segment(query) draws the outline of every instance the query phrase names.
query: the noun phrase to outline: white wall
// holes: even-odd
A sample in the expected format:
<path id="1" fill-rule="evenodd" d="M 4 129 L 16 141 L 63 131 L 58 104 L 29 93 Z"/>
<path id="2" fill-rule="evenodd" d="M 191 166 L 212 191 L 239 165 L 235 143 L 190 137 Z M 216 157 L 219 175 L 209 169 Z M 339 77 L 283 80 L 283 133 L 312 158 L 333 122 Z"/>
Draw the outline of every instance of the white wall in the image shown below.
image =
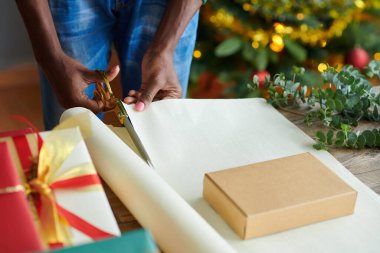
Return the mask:
<path id="1" fill-rule="evenodd" d="M 15 0 L 0 0 L 0 70 L 6 68 L 19 64 L 25 64 L 34 62 L 34 58 L 32 50 L 28 36 L 20 15 L 17 9 L 16 5 Z"/>

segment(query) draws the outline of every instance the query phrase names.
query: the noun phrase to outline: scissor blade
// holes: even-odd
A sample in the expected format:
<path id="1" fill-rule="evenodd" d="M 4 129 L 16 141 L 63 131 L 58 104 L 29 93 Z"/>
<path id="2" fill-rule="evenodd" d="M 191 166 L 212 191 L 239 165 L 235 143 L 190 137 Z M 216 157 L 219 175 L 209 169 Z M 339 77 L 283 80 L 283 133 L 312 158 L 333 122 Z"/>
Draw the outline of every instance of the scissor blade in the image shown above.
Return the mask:
<path id="1" fill-rule="evenodd" d="M 140 153 L 142 157 L 149 166 L 153 168 L 153 165 L 151 160 L 145 148 L 140 139 L 131 122 L 129 118 L 125 118 L 127 119 L 124 119 L 124 126 L 127 130 L 131 137 L 136 147 Z"/>
<path id="2" fill-rule="evenodd" d="M 123 104 L 120 99 L 116 98 L 112 91 L 109 81 L 108 81 L 106 72 L 101 70 L 97 70 L 98 73 L 100 73 L 104 80 L 104 82 L 109 93 L 112 98 L 116 100 L 117 107 L 119 112 L 115 111 L 116 115 L 127 130 L 139 152 L 148 165 L 153 168 L 153 165 L 146 151 L 131 122 L 129 118 L 129 116 L 123 105 Z M 118 114 L 120 113 L 121 115 Z"/>

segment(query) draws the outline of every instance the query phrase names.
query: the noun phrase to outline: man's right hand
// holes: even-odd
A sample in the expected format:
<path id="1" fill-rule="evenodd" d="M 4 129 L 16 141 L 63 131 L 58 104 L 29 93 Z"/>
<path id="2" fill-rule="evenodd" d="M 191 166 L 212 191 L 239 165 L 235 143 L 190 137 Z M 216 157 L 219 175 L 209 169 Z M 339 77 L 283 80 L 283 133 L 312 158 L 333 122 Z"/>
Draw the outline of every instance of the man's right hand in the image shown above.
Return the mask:
<path id="1" fill-rule="evenodd" d="M 83 91 L 90 83 L 103 82 L 102 77 L 94 71 L 87 69 L 84 65 L 64 54 L 57 36 L 49 6 L 48 1 L 32 0 L 16 0 L 20 12 L 22 16 L 32 43 L 34 53 L 37 61 L 42 68 L 60 103 L 63 107 L 68 108 L 76 106 L 86 107 L 96 113 L 102 111 L 104 107 L 103 102 L 89 99 Z M 108 72 L 108 78 L 110 81 L 115 78 L 119 71 L 119 67 L 117 65 Z"/>
<path id="2" fill-rule="evenodd" d="M 62 53 L 62 55 L 55 57 L 54 62 L 50 62 L 48 66 L 42 66 L 46 76 L 55 93 L 60 104 L 66 108 L 76 107 L 78 106 L 87 108 L 96 113 L 103 111 L 104 105 L 102 101 L 89 99 L 84 92 L 84 90 L 90 83 L 103 82 L 103 78 L 96 71 L 87 69 L 84 65 L 72 58 Z M 116 77 L 119 72 L 119 66 L 118 65 L 107 71 L 107 79 L 111 81 Z"/>

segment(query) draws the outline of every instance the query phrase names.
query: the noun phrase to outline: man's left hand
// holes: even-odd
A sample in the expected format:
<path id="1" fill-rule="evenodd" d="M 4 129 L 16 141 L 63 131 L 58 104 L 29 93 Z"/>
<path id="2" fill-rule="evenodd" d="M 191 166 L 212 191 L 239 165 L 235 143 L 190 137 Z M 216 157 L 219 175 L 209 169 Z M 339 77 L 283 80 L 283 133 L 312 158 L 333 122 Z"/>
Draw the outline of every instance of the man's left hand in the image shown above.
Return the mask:
<path id="1" fill-rule="evenodd" d="M 174 68 L 173 59 L 173 55 L 169 53 L 156 53 L 148 50 L 143 59 L 142 64 L 142 78 L 141 89 L 138 91 L 132 89 L 124 100 L 125 103 L 130 104 L 135 103 L 135 109 L 138 111 L 142 111 L 149 106 L 152 101 L 173 98 L 182 98 L 182 90 Z"/>

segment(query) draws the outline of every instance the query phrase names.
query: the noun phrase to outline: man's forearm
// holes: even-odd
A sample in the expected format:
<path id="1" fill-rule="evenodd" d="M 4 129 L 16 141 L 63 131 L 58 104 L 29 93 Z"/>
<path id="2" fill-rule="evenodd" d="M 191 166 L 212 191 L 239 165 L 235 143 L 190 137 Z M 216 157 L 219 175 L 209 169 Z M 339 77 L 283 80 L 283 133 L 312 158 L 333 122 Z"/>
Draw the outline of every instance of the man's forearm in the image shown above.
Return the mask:
<path id="1" fill-rule="evenodd" d="M 183 33 L 191 19 L 202 4 L 202 0 L 169 0 L 167 4 L 166 9 L 153 41 L 151 45 L 149 50 L 156 52 L 167 52 L 173 54 L 176 46 Z"/>
<path id="2" fill-rule="evenodd" d="M 32 45 L 35 57 L 38 63 L 42 66 L 48 64 L 59 55 L 62 51 L 56 32 L 50 10 L 47 0 L 16 0 L 18 7 L 20 13 L 23 19 L 29 35 Z"/>

